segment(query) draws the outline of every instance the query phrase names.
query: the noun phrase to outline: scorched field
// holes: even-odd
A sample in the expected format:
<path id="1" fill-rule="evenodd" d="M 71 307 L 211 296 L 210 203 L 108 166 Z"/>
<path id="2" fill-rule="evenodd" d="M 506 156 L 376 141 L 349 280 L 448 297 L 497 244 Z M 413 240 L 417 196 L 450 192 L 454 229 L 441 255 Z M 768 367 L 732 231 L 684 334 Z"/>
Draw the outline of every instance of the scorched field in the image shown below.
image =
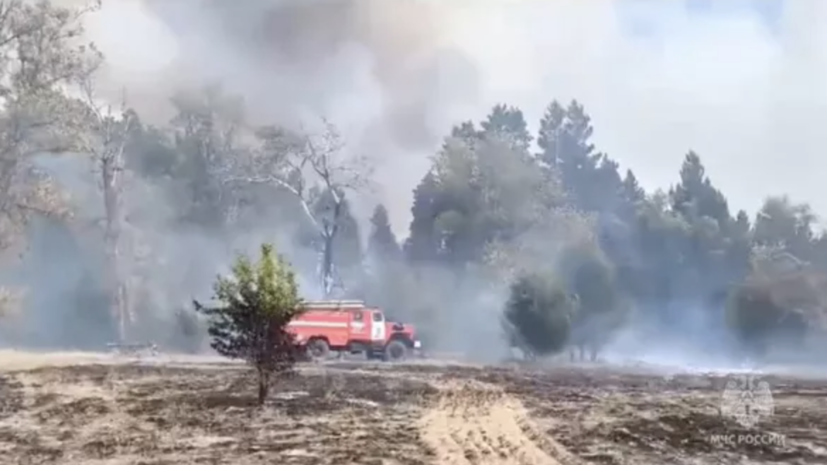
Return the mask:
<path id="1" fill-rule="evenodd" d="M 635 464 L 827 464 L 827 381 L 762 376 L 772 387 L 774 410 L 750 430 L 719 412 L 726 378 L 721 375 L 664 375 L 596 367 L 588 368 L 561 367 L 536 370 L 518 368 L 436 364 L 358 364 L 307 365 L 278 385 L 264 408 L 254 407 L 255 384 L 241 366 L 213 360 L 119 361 L 107 356 L 44 355 L 32 356 L 10 353 L 0 357 L 0 463 L 80 465 L 115 464 L 331 464 Z"/>

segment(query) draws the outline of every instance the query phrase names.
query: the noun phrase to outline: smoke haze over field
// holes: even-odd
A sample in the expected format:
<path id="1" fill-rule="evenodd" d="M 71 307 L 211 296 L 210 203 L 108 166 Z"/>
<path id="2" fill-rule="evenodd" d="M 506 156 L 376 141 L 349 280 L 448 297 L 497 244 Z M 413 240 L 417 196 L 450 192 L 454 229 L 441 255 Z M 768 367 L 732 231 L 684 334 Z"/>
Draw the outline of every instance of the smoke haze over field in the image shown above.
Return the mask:
<path id="1" fill-rule="evenodd" d="M 820 191 L 827 160 L 817 151 L 827 139 L 819 124 L 827 114 L 827 33 L 821 27 L 827 20 L 827 6 L 817 0 L 732 2 L 616 0 L 570 1 L 471 0 L 402 2 L 369 0 L 329 1 L 250 0 L 242 3 L 201 0 L 109 0 L 89 25 L 89 32 L 111 61 L 107 89 L 130 86 L 132 99 L 143 111 L 163 115 L 164 100 L 175 85 L 195 82 L 206 76 L 222 78 L 228 88 L 244 94 L 253 114 L 265 120 L 325 113 L 347 130 L 349 142 L 380 162 L 378 197 L 388 203 L 396 231 L 405 234 L 412 188 L 427 168 L 427 158 L 449 126 L 459 118 L 478 118 L 494 103 L 502 101 L 520 106 L 533 123 L 550 99 L 580 98 L 596 121 L 596 144 L 624 165 L 633 168 L 646 187 L 664 187 L 675 181 L 675 169 L 690 146 L 701 154 L 712 177 L 737 207 L 755 210 L 766 193 L 787 193 L 797 200 L 811 202 L 819 213 L 827 211 L 827 203 Z M 748 176 L 736 167 L 751 166 Z"/>
<path id="2" fill-rule="evenodd" d="M 632 321 L 612 343 L 616 354 L 704 360 L 734 354 L 732 328 L 724 322 L 726 298 L 751 275 L 755 248 L 770 243 L 792 244 L 788 253 L 827 266 L 827 238 L 806 234 L 793 204 L 771 210 L 780 220 L 760 232 L 736 211 L 758 211 L 766 195 L 785 194 L 827 215 L 827 201 L 821 194 L 821 172 L 827 172 L 827 135 L 820 126 L 827 117 L 827 31 L 827 6 L 816 0 L 764 1 L 632 0 L 103 0 L 103 8 L 87 17 L 87 35 L 107 57 L 97 83 L 99 96 L 117 106 L 125 90 L 126 104 L 166 133 L 131 127 L 121 203 L 124 214 L 121 262 L 148 320 L 135 334 L 153 334 L 160 328 L 173 332 L 170 313 L 207 294 L 216 271 L 225 272 L 236 251 L 256 252 L 261 241 L 275 241 L 297 268 L 304 297 L 317 298 L 321 293 L 314 273 L 322 247 L 329 244 L 288 190 L 247 175 L 272 169 L 250 154 L 249 145 L 224 134 L 225 115 L 203 118 L 197 103 L 173 107 L 170 96 L 219 82 L 227 93 L 244 97 L 244 123 L 295 126 L 328 118 L 345 135 L 347 149 L 371 160 L 373 189 L 356 191 L 345 204 L 361 222 L 324 257 L 345 277 L 348 298 L 361 297 L 420 326 L 445 349 L 496 359 L 505 349 L 491 340 L 502 335 L 503 305 L 516 268 L 554 272 L 547 280 L 566 288 L 561 301 L 590 292 L 561 276 L 589 262 L 607 271 L 605 300 L 567 307 L 630 311 Z M 44 157 L 39 166 L 51 170 L 73 198 L 76 217 L 66 222 L 37 222 L 16 285 L 49 289 L 30 298 L 26 324 L 37 335 L 19 337 L 25 342 L 64 344 L 109 337 L 114 329 L 96 323 L 110 321 L 112 283 L 102 283 L 114 266 L 104 258 L 100 175 L 91 171 L 88 157 Z M 532 135 L 551 100 L 567 103 L 578 99 L 594 124 L 594 137 L 577 133 L 577 106 L 562 110 L 571 126 L 546 124 L 556 137 L 536 160 L 488 132 L 472 147 L 454 139 L 437 164 L 433 158 L 452 126 L 466 120 L 480 121 L 499 102 L 524 111 Z M 389 232 L 383 253 L 362 250 L 357 232 L 368 232 L 367 217 L 377 202 L 387 207 L 396 238 L 415 237 L 403 255 Z M 679 181 L 678 171 L 690 148 L 701 157 L 685 171 L 684 192 L 665 199 L 651 193 Z M 582 168 L 594 159 L 586 147 L 591 142 L 621 164 L 620 174 L 607 165 Z M 620 177 L 630 167 L 647 192 Z M 436 165 L 444 178 L 422 180 L 427 170 Z M 422 181 L 415 214 L 411 213 L 414 188 Z M 590 258 L 562 260 L 569 249 Z M 79 6 L 88 0 L 53 0 L 57 4 Z M 591 320 L 580 333 L 602 331 Z M 184 118 L 168 124 L 177 109 Z"/>

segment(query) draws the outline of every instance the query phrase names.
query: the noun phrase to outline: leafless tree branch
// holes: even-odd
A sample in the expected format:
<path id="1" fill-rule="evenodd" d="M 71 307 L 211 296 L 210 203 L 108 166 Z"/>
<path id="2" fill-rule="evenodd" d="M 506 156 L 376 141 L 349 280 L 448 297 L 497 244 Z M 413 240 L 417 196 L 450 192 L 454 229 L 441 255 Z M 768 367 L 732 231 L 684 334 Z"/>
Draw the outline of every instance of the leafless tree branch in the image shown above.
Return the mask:
<path id="1" fill-rule="evenodd" d="M 302 126 L 295 132 L 281 128 L 271 127 L 260 128 L 256 133 L 261 144 L 252 156 L 233 167 L 233 174 L 226 178 L 224 182 L 272 185 L 281 188 L 295 196 L 308 220 L 318 232 L 323 244 L 321 273 L 326 292 L 330 293 L 332 285 L 332 259 L 334 239 L 339 232 L 341 215 L 347 195 L 367 185 L 368 164 L 358 165 L 363 159 L 347 153 L 344 138 L 330 121 L 323 119 L 322 130 L 316 134 Z M 318 194 L 330 195 L 332 205 L 323 212 L 318 212 L 316 203 Z"/>

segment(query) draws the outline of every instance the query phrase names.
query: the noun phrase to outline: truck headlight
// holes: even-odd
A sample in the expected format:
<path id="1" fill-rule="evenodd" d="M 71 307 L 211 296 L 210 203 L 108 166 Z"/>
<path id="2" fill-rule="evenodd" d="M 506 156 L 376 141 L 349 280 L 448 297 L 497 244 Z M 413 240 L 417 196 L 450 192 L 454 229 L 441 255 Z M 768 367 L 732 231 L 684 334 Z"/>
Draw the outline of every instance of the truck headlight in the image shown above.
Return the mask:
<path id="1" fill-rule="evenodd" d="M 417 349 L 421 348 L 421 342 L 419 340 L 415 340 L 413 343 L 413 347 L 416 349 Z"/>

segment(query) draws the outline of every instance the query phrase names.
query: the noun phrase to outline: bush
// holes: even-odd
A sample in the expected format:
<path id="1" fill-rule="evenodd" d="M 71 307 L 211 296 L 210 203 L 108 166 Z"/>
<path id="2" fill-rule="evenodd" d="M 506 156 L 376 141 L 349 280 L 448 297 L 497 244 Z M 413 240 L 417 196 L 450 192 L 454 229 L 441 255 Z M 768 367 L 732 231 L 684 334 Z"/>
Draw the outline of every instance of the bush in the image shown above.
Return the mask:
<path id="1" fill-rule="evenodd" d="M 596 359 L 599 350 L 614 330 L 623 323 L 627 307 L 623 305 L 618 289 L 614 270 L 608 260 L 597 247 L 586 245 L 565 248 L 558 264 L 568 292 L 577 296 L 578 302 L 578 311 L 572 322 L 572 344 L 580 349 L 580 357 L 583 358 L 585 349 L 589 349 L 591 359 Z"/>
<path id="2" fill-rule="evenodd" d="M 576 309 L 575 302 L 566 292 L 563 286 L 550 277 L 533 273 L 518 276 L 510 287 L 510 294 L 504 310 L 504 321 L 512 344 L 519 348 L 531 358 L 557 353 L 564 349 L 569 340 L 572 317 Z"/>
<path id="3" fill-rule="evenodd" d="M 751 277 L 732 291 L 727 311 L 728 322 L 736 337 L 753 356 L 762 357 L 773 343 L 785 344 L 802 343 L 810 332 L 823 330 L 822 310 L 827 302 L 824 295 L 825 281 L 824 277 L 810 272 L 793 272 L 779 275 Z"/>
<path id="4" fill-rule="evenodd" d="M 274 375 L 285 374 L 292 369 L 299 356 L 299 348 L 292 335 L 287 332 L 287 324 L 303 310 L 302 300 L 299 296 L 295 275 L 290 266 L 282 256 L 274 254 L 272 245 L 264 244 L 261 248 L 261 255 L 257 263 L 253 264 L 249 258 L 243 255 L 238 257 L 232 269 L 232 275 L 227 278 L 219 276 L 214 285 L 215 299 L 220 305 L 208 307 L 194 301 L 196 310 L 208 317 L 208 333 L 211 338 L 211 347 L 220 354 L 231 358 L 244 360 L 256 370 L 258 377 L 258 397 L 259 405 L 263 404 L 269 391 L 270 382 Z"/>

